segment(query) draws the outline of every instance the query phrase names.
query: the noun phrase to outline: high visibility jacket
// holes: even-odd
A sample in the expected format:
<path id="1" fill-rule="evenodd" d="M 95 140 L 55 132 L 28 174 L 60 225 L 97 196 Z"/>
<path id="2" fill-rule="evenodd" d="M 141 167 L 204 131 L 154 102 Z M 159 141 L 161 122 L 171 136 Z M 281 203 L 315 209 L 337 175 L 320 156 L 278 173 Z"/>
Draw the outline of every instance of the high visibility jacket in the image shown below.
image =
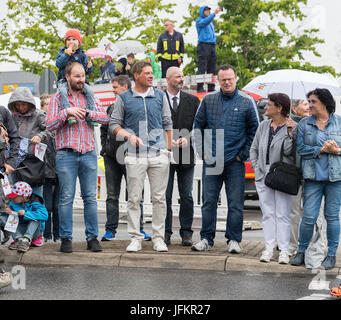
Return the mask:
<path id="1" fill-rule="evenodd" d="M 181 59 L 184 57 L 184 42 L 183 37 L 181 33 L 174 30 L 174 31 L 173 35 L 170 35 L 167 31 L 160 35 L 160 36 L 157 43 L 157 59 L 160 61 L 165 60 L 169 61 Z"/>

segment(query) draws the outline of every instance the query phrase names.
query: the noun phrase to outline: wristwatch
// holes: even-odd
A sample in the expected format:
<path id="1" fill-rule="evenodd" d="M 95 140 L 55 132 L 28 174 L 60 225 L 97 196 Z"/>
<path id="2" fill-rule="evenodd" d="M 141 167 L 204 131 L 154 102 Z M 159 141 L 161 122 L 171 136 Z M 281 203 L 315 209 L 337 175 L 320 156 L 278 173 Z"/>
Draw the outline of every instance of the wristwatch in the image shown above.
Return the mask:
<path id="1" fill-rule="evenodd" d="M 338 150 L 336 154 L 337 156 L 341 156 L 341 148 L 338 148 Z"/>

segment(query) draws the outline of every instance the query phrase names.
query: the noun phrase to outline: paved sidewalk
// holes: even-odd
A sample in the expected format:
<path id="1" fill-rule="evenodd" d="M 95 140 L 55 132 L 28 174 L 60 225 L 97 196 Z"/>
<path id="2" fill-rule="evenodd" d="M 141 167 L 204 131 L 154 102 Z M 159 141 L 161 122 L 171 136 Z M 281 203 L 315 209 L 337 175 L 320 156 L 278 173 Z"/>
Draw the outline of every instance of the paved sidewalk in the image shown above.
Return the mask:
<path id="1" fill-rule="evenodd" d="M 79 265 L 125 267 L 160 268 L 199 270 L 228 271 L 268 272 L 285 273 L 292 273 L 311 274 L 312 271 L 302 267 L 296 267 L 289 265 L 282 265 L 278 264 L 278 251 L 274 256 L 273 260 L 269 263 L 264 263 L 259 261 L 259 257 L 264 249 L 264 243 L 260 241 L 248 241 L 246 240 L 241 243 L 242 252 L 239 254 L 228 254 L 226 242 L 221 240 L 216 242 L 212 251 L 206 252 L 193 252 L 190 247 L 182 246 L 180 240 L 172 239 L 172 244 L 168 247 L 169 251 L 165 253 L 159 253 L 152 250 L 152 241 L 143 241 L 142 251 L 135 253 L 127 253 L 125 250 L 130 241 L 126 240 L 117 240 L 106 242 L 101 242 L 103 248 L 102 252 L 94 253 L 86 250 L 86 241 L 77 242 L 73 242 L 73 253 L 69 254 L 59 252 L 60 243 L 48 243 L 41 247 L 37 248 L 32 248 L 24 254 L 9 250 L 5 247 L 2 247 L 5 257 L 7 263 L 19 263 L 24 265 L 51 266 L 66 266 Z M 339 249 L 337 259 L 337 264 L 335 268 L 327 271 L 327 274 L 341 274 L 341 255 Z"/>

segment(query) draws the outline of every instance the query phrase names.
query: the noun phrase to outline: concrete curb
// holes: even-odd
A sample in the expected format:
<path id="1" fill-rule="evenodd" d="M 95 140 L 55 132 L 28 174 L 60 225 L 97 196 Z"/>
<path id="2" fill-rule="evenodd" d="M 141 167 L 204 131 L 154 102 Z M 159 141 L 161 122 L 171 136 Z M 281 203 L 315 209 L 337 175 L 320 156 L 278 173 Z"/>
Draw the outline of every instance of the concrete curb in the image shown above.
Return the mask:
<path id="1" fill-rule="evenodd" d="M 97 253 L 86 251 L 86 242 L 73 243 L 73 253 L 68 254 L 59 252 L 59 244 L 47 244 L 40 248 L 33 248 L 24 254 L 9 250 L 3 250 L 6 263 L 10 263 L 35 266 L 96 266 L 119 267 L 148 268 L 164 268 L 188 270 L 227 271 L 261 272 L 307 274 L 311 275 L 313 271 L 302 267 L 296 267 L 289 265 L 281 265 L 275 260 L 268 263 L 260 262 L 258 258 L 244 252 L 240 254 L 229 254 L 226 249 L 226 244 L 218 246 L 216 244 L 214 250 L 207 252 L 193 252 L 187 247 L 183 247 L 178 243 L 169 246 L 169 252 L 165 252 L 160 253 L 153 251 L 151 242 L 143 244 L 143 250 L 137 253 L 126 253 L 125 249 L 129 241 L 115 241 L 108 243 L 103 243 L 103 251 Z M 325 271 L 327 275 L 339 275 L 341 271 L 339 264 L 334 269 Z M 252 246 L 248 243 L 247 247 L 257 247 L 260 245 Z"/>

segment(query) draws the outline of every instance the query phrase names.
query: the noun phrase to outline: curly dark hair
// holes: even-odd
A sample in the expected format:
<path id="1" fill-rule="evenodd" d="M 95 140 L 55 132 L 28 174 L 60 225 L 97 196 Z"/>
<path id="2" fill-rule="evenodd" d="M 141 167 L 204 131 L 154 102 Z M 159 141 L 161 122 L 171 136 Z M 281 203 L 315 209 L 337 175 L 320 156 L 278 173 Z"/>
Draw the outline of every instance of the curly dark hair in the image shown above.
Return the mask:
<path id="1" fill-rule="evenodd" d="M 288 117 L 290 113 L 290 108 L 291 102 L 289 96 L 283 93 L 273 93 L 268 95 L 268 99 L 272 101 L 277 107 L 282 107 L 281 113 L 284 117 Z"/>
<path id="2" fill-rule="evenodd" d="M 324 88 L 317 88 L 315 89 L 311 91 L 307 94 L 307 96 L 308 100 L 310 96 L 313 95 L 317 96 L 321 103 L 324 104 L 329 114 L 335 112 L 336 105 L 333 97 L 329 90 Z"/>

